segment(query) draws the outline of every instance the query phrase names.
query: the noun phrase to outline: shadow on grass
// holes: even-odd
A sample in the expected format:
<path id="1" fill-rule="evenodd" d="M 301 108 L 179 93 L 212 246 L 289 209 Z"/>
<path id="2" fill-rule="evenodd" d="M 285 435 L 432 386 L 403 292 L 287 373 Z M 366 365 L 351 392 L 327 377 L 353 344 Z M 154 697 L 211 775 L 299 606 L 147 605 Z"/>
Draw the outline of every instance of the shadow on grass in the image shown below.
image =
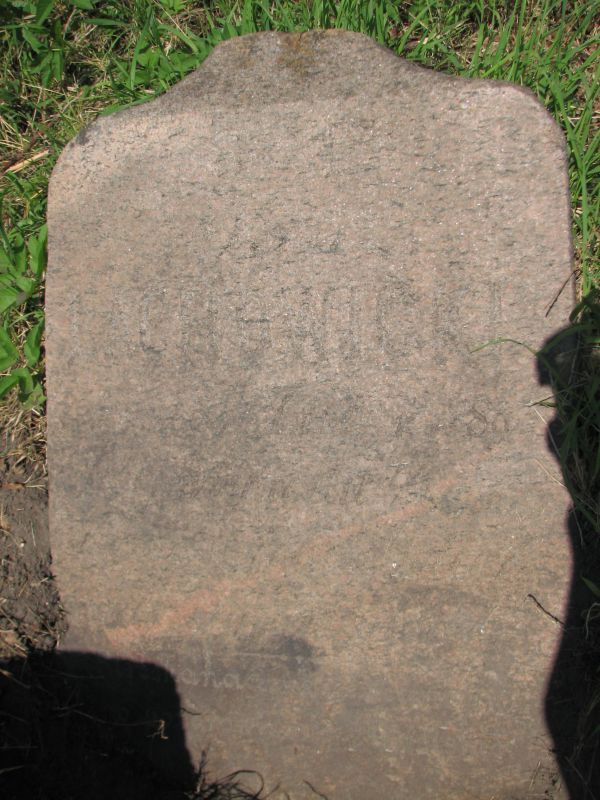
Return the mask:
<path id="1" fill-rule="evenodd" d="M 238 773 L 212 783 L 205 774 L 205 760 L 196 769 L 192 766 L 185 744 L 180 704 L 173 677 L 161 667 L 102 657 L 88 653 L 55 653 L 6 664 L 0 673 L 0 785 L 2 800 L 153 800 L 258 800 L 259 795 L 243 788 L 244 773 Z"/>
<path id="2" fill-rule="evenodd" d="M 562 624 L 563 634 L 547 689 L 545 706 L 546 718 L 570 800 L 600 800 L 600 498 L 600 359 L 597 354 L 600 337 L 600 297 L 591 294 L 573 313 L 571 325 L 550 339 L 538 356 L 540 384 L 552 386 L 557 414 L 548 430 L 548 446 L 560 463 L 565 484 L 573 500 L 566 524 L 571 544 L 573 569 L 568 604 Z"/>

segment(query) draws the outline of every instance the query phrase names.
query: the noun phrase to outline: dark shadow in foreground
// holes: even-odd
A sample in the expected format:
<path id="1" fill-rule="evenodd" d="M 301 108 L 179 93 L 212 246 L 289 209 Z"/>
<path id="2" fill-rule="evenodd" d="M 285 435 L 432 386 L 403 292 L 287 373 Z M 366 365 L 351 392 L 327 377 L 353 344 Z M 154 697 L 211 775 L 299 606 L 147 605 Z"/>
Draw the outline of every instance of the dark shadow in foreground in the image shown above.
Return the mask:
<path id="1" fill-rule="evenodd" d="M 105 658 L 89 653 L 55 653 L 0 665 L 0 796 L 5 800 L 146 800 L 258 800 L 259 795 L 243 789 L 243 773 L 230 776 L 221 781 L 210 782 L 206 776 L 204 760 L 196 770 L 191 764 L 185 743 L 180 704 L 173 677 L 164 669 L 152 664 Z"/>
<path id="2" fill-rule="evenodd" d="M 593 357 L 597 346 L 594 341 L 600 334 L 600 308 L 598 298 L 590 297 L 574 313 L 574 322 L 547 342 L 538 357 L 540 384 L 552 386 L 557 412 L 548 430 L 548 446 L 558 460 L 573 503 L 568 515 L 567 528 L 571 544 L 573 568 L 567 608 L 561 621 L 562 637 L 548 686 L 545 702 L 546 720 L 554 742 L 554 748 L 570 800 L 600 800 L 600 529 L 598 513 L 600 477 L 600 363 Z"/>

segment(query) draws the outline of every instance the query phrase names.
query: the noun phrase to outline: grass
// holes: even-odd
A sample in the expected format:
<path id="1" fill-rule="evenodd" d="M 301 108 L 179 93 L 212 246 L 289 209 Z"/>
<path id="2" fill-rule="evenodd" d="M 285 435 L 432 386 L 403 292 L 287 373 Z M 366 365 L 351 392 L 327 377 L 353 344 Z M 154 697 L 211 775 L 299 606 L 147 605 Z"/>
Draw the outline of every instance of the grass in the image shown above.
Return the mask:
<path id="1" fill-rule="evenodd" d="M 341 27 L 363 32 L 410 60 L 453 74 L 508 80 L 531 88 L 563 127 L 569 145 L 574 244 L 582 297 L 600 286 L 600 269 L 597 256 L 599 219 L 600 133 L 598 129 L 600 69 L 594 38 L 600 33 L 594 26 L 600 6 L 597 1 L 571 4 L 547 0 L 531 3 L 436 2 L 394 3 L 381 0 L 330 2 L 217 1 L 199 6 L 185 0 L 69 0 L 6 0 L 0 11 L 0 191 L 0 398 L 15 390 L 28 408 L 43 408 L 43 293 L 46 191 L 50 171 L 65 143 L 97 115 L 153 99 L 201 63 L 215 45 L 227 38 L 260 30 L 304 30 L 314 27 Z"/>
<path id="2" fill-rule="evenodd" d="M 600 125 L 599 0 L 572 2 L 565 0 L 481 0 L 393 2 L 386 0 L 270 0 L 217 0 L 201 3 L 173 0 L 0 0 L 0 399 L 0 426 L 10 428 L 16 402 L 32 427 L 43 426 L 44 396 L 43 308 L 46 249 L 46 197 L 49 174 L 64 145 L 98 115 L 153 99 L 199 65 L 219 42 L 238 35 L 265 30 L 299 31 L 314 28 L 343 28 L 363 32 L 411 61 L 452 74 L 510 81 L 531 88 L 562 127 L 568 144 L 575 261 L 580 301 L 572 318 L 581 335 L 575 381 L 577 391 L 565 386 L 557 395 L 564 422 L 564 439 L 560 445 L 567 483 L 594 547 L 600 552 L 600 372 L 597 359 L 600 331 L 597 297 L 600 290 Z M 587 626 L 600 625 L 600 579 L 591 574 L 585 578 L 591 594 Z M 600 703 L 600 678 L 593 688 Z"/>

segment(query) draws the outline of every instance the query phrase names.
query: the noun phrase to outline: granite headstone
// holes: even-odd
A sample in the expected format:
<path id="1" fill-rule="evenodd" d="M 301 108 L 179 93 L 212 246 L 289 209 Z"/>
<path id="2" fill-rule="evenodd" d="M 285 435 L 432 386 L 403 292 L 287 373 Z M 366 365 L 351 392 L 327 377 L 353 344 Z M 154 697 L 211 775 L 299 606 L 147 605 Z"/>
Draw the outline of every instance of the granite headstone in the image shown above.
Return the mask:
<path id="1" fill-rule="evenodd" d="M 51 179 L 49 209 L 50 258 L 47 286 L 48 443 L 51 531 L 55 570 L 71 627 L 62 647 L 157 664 L 175 676 L 194 760 L 204 749 L 214 777 L 242 768 L 258 770 L 276 798 L 346 800 L 525 798 L 536 770 L 554 768 L 543 710 L 545 688 L 561 630 L 527 595 L 560 616 L 567 598 L 571 562 L 564 520 L 569 501 L 547 441 L 548 412 L 534 403 L 545 396 L 532 351 L 503 337 L 537 348 L 566 321 L 572 297 L 568 288 L 544 315 L 570 270 L 569 208 L 564 141 L 558 126 L 530 92 L 509 84 L 449 77 L 415 66 L 357 33 L 316 31 L 303 34 L 264 33 L 226 41 L 192 74 L 156 101 L 97 120 L 65 148 Z"/>

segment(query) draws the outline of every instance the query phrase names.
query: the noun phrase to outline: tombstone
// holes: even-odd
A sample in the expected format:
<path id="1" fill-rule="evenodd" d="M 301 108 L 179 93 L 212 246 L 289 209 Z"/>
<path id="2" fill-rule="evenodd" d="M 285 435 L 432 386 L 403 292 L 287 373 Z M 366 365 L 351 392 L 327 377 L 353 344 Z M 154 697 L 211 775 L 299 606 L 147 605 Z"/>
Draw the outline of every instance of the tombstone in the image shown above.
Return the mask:
<path id="1" fill-rule="evenodd" d="M 568 276 L 570 266 L 569 207 L 563 135 L 532 93 L 510 84 L 448 77 L 410 64 L 361 35 L 338 31 L 297 34 L 261 33 L 221 44 L 200 68 L 158 100 L 95 121 L 66 148 L 51 178 L 49 209 L 50 255 L 47 291 L 48 443 L 53 561 L 71 627 L 62 647 L 158 665 L 174 675 L 182 700 L 188 747 L 196 761 L 205 750 L 213 778 L 240 769 L 257 770 L 274 798 L 348 800 L 451 798 L 525 798 L 538 772 L 554 768 L 542 705 L 561 630 L 528 595 L 560 618 L 567 598 L 570 556 L 564 521 L 569 501 L 547 441 L 548 411 L 533 404 L 547 395 L 530 348 L 492 341 L 505 337 L 535 349 L 566 322 L 572 297 L 564 290 L 547 317 L 546 308 Z"/>

